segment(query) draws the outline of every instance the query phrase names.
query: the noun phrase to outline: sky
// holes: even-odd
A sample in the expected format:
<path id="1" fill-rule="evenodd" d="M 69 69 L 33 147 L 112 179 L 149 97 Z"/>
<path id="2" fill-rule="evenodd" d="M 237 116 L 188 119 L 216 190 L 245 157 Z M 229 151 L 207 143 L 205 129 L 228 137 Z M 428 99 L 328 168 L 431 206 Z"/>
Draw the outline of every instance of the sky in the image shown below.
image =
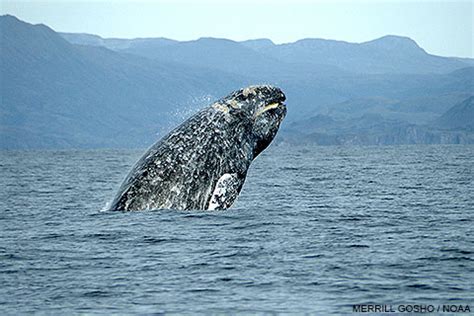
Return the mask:
<path id="1" fill-rule="evenodd" d="M 27 1 L 23 0 L 1 0 L 0 13 L 13 15 L 29 23 L 43 23 L 58 31 L 96 34 L 105 37 L 129 38 L 144 37 L 165 37 L 178 40 L 193 40 L 202 37 L 217 37 L 238 40 L 261 38 L 269 38 L 276 43 L 292 42 L 304 38 L 320 38 L 340 40 L 351 42 L 364 42 L 390 34 L 410 37 L 429 53 L 443 56 L 474 57 L 473 46 L 473 30 L 474 0 L 431 1 L 421 0 L 378 1 L 374 0 L 333 1 L 325 0 L 203 0 L 199 1 L 183 0 L 70 0 Z"/>

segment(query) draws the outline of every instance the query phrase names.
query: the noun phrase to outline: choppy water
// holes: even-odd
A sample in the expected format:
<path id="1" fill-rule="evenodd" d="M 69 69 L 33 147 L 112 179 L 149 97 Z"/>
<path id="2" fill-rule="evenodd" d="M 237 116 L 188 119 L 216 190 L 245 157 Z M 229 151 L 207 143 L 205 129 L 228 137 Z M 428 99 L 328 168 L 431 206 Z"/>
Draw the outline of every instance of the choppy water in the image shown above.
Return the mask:
<path id="1" fill-rule="evenodd" d="M 369 303 L 388 304 L 472 304 L 474 272 L 473 200 L 474 146 L 398 146 L 389 147 L 273 147 L 255 161 L 237 205 L 231 210 L 216 212 L 155 211 L 130 213 L 99 212 L 115 192 L 125 174 L 142 152 L 125 150 L 0 152 L 0 285 L 0 314 L 44 313 L 49 314 L 108 313 L 217 312 L 351 313 L 353 304 Z"/>

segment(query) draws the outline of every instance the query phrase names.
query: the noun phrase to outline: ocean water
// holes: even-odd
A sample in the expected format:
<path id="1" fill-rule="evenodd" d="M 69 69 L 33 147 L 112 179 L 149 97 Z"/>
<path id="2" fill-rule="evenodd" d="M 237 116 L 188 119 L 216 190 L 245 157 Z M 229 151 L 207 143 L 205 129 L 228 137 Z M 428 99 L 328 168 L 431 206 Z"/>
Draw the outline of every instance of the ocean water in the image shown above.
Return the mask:
<path id="1" fill-rule="evenodd" d="M 125 174 L 143 152 L 134 150 L 30 151 L 0 152 L 0 314 L 81 314 L 230 313 L 280 313 L 351 314 L 353 304 L 470 304 L 473 311 L 474 283 L 474 146 L 312 147 L 273 146 L 254 162 L 241 195 L 233 209 L 214 212 L 161 210 L 129 213 L 101 211 L 114 194 Z"/>

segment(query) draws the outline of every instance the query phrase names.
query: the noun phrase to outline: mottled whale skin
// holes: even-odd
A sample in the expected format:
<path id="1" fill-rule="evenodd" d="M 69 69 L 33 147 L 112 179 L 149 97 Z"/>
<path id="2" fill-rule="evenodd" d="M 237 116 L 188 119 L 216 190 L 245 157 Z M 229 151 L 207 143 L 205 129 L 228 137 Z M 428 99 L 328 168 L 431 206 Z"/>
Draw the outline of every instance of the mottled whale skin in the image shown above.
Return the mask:
<path id="1" fill-rule="evenodd" d="M 234 92 L 198 112 L 152 146 L 135 165 L 125 179 L 110 206 L 110 210 L 134 211 L 151 209 L 204 210 L 226 209 L 232 205 L 241 191 L 250 164 L 273 140 L 286 113 L 285 96 L 279 88 L 266 85 L 248 87 Z"/>

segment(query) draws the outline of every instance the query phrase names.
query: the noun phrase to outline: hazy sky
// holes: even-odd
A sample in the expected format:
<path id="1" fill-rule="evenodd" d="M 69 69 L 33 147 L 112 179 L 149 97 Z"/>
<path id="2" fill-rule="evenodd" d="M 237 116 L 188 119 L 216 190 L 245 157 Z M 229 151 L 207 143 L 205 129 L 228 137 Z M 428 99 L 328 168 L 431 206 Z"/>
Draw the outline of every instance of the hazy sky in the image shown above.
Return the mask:
<path id="1" fill-rule="evenodd" d="M 179 40 L 190 40 L 206 36 L 228 38 L 238 40 L 257 38 L 269 38 L 278 43 L 290 42 L 307 37 L 334 39 L 355 42 L 367 41 L 389 34 L 409 36 L 430 53 L 446 56 L 473 57 L 473 22 L 474 0 L 462 1 L 428 1 L 424 0 L 412 1 L 377 1 L 373 0 L 355 1 L 265 0 L 222 1 L 212 0 L 196 1 L 174 0 L 160 1 L 106 0 L 72 1 L 62 0 L 36 1 L 1 0 L 0 14 L 11 14 L 30 23 L 44 23 L 57 31 L 90 33 L 108 37 L 132 38 L 137 37 L 166 37 Z"/>

